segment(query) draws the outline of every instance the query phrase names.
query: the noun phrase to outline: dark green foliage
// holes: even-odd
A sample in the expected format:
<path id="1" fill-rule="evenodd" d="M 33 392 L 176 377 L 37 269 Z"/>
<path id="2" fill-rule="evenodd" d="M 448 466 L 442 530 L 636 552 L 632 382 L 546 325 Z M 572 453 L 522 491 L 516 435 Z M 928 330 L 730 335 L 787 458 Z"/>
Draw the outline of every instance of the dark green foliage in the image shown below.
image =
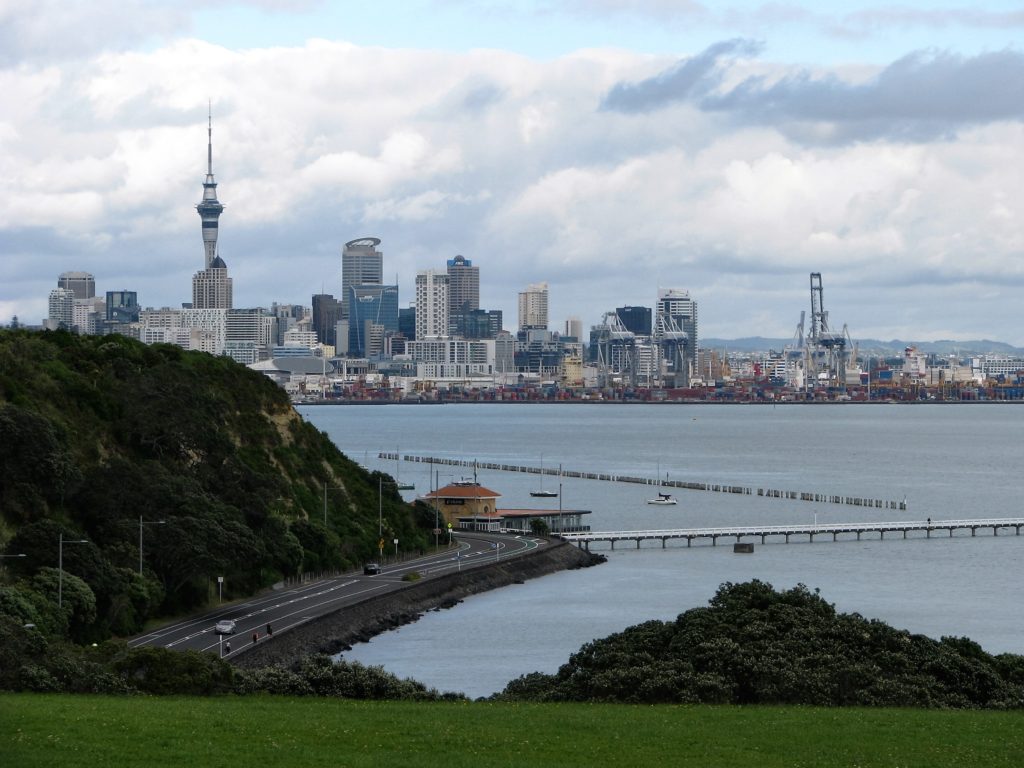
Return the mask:
<path id="1" fill-rule="evenodd" d="M 852 614 L 838 614 L 832 605 L 802 585 L 779 593 L 768 584 L 756 580 L 745 584 L 723 584 L 707 607 L 687 611 L 674 622 L 651 621 L 583 646 L 555 675 L 531 674 L 511 682 L 499 697 L 507 700 L 654 703 L 700 703 L 892 706 L 959 708 L 1020 708 L 1024 702 L 1024 657 L 1008 655 L 993 657 L 966 638 L 947 638 L 937 641 Z"/>
<path id="2" fill-rule="evenodd" d="M 22 579 L 18 589 L 32 591 L 40 569 L 57 567 L 58 535 L 90 542 L 64 547 L 64 575 L 80 578 L 95 597 L 95 619 L 83 625 L 82 614 L 66 616 L 37 608 L 41 630 L 70 631 L 79 642 L 135 633 L 154 615 L 192 610 L 209 600 L 211 582 L 224 575 L 227 598 L 247 594 L 289 575 L 356 566 L 377 549 L 378 488 L 383 488 L 380 503 L 387 535 L 399 537 L 407 551 L 426 547 L 427 538 L 390 482 L 380 483 L 342 455 L 325 435 L 297 416 L 284 392 L 264 376 L 228 360 L 164 345 L 146 346 L 122 336 L 82 337 L 63 332 L 0 331 L 0 522 L 0 549 L 28 556 L 4 561 L 11 576 Z M 25 613 L 24 602 L 8 603 L 0 602 L 0 609 Z M 143 538 L 143 574 L 139 574 L 139 530 Z M 324 525 L 324 484 L 330 488 Z"/>
<path id="3" fill-rule="evenodd" d="M 193 651 L 175 652 L 153 647 L 130 648 L 113 662 L 112 669 L 131 686 L 142 692 L 161 695 L 173 694 L 196 695 L 209 695 L 229 692 L 233 686 L 234 669 L 214 655 Z"/>

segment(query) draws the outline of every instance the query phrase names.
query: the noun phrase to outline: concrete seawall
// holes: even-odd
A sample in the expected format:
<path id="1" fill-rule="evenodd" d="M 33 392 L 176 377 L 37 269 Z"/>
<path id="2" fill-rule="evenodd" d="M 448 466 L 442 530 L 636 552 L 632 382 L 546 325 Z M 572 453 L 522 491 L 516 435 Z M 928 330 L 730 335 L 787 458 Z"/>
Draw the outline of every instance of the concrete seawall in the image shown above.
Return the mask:
<path id="1" fill-rule="evenodd" d="M 335 654 L 347 649 L 354 643 L 365 641 L 380 633 L 415 621 L 426 611 L 454 606 L 465 597 L 557 572 L 595 565 L 606 560 L 603 556 L 590 553 L 566 542 L 553 540 L 534 552 L 462 572 L 420 581 L 402 590 L 371 598 L 310 621 L 257 645 L 235 653 L 231 660 L 237 667 L 256 668 L 276 665 L 290 666 L 306 655 L 318 653 Z"/>

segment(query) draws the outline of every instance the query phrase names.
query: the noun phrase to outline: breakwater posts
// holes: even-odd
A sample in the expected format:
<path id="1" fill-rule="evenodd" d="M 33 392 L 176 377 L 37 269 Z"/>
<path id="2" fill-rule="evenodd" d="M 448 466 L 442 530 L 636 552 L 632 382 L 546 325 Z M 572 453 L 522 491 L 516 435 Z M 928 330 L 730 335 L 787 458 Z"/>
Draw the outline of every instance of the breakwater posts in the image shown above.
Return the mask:
<path id="1" fill-rule="evenodd" d="M 377 458 L 389 461 L 401 460 L 416 463 L 423 463 L 441 466 L 451 466 L 533 474 L 540 474 L 601 481 L 630 483 L 696 491 L 749 495 L 786 500 L 804 501 L 820 504 L 831 504 L 894 510 L 907 510 L 907 502 L 864 497 L 773 489 L 755 488 L 724 484 L 669 480 L 659 481 L 652 478 L 530 466 L 505 464 L 458 459 L 407 455 L 401 456 L 397 453 L 381 452 Z"/>

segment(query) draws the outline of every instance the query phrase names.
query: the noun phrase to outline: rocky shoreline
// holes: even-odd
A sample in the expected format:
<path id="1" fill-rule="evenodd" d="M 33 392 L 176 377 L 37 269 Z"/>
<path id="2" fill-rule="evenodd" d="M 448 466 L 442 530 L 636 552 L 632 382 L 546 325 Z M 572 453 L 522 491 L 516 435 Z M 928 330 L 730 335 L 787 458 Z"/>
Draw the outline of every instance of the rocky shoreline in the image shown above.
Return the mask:
<path id="1" fill-rule="evenodd" d="M 316 653 L 335 654 L 350 648 L 353 643 L 363 642 L 383 632 L 415 621 L 427 611 L 453 607 L 465 597 L 557 572 L 591 566 L 605 561 L 604 555 L 590 553 L 566 542 L 553 539 L 536 551 L 500 562 L 476 567 L 471 570 L 421 581 L 402 590 L 366 600 L 313 620 L 274 637 L 272 641 L 248 647 L 233 654 L 231 662 L 240 667 L 291 666 L 305 656 Z"/>

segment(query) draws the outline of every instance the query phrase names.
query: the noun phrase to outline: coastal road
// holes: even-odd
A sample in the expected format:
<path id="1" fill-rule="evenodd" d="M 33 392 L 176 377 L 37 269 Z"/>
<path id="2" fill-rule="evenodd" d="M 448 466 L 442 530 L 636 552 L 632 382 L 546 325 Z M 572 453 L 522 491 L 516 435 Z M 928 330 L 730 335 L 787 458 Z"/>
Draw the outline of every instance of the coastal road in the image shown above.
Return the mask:
<path id="1" fill-rule="evenodd" d="M 276 635 L 321 616 L 372 597 L 398 591 L 412 584 L 401 580 L 407 573 L 420 573 L 420 580 L 446 575 L 523 554 L 542 546 L 544 542 L 532 537 L 466 532 L 455 535 L 452 547 L 385 567 L 381 574 L 368 576 L 358 571 L 265 594 L 243 602 L 224 606 L 204 614 L 164 626 L 128 641 L 130 647 L 152 646 L 172 649 L 221 652 L 226 658 L 253 644 L 253 632 L 259 633 L 259 642 L 267 642 L 266 628 L 269 623 Z M 220 636 L 214 632 L 214 625 L 223 618 L 236 621 L 236 634 Z M 222 643 L 230 643 L 231 655 L 225 652 Z"/>

